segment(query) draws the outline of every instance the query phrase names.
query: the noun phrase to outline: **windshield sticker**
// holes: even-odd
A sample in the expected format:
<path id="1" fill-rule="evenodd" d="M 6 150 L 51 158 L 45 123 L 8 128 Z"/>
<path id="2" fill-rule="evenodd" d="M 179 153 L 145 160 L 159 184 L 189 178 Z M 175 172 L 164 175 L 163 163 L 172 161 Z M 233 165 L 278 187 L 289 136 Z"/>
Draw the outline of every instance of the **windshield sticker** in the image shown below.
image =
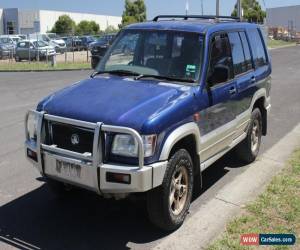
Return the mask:
<path id="1" fill-rule="evenodd" d="M 186 68 L 186 76 L 194 76 L 196 71 L 196 65 L 187 65 Z"/>

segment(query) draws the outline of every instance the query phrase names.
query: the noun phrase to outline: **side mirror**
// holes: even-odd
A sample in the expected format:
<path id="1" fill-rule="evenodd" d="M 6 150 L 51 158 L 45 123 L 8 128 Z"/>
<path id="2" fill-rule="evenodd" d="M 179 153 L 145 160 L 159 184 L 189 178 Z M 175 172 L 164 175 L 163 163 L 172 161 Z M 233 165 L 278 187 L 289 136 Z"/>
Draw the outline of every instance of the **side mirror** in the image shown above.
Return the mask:
<path id="1" fill-rule="evenodd" d="M 229 68 L 227 66 L 223 65 L 215 65 L 215 66 L 211 75 L 209 78 L 209 82 L 211 86 L 221 83 L 226 82 L 229 78 Z"/>

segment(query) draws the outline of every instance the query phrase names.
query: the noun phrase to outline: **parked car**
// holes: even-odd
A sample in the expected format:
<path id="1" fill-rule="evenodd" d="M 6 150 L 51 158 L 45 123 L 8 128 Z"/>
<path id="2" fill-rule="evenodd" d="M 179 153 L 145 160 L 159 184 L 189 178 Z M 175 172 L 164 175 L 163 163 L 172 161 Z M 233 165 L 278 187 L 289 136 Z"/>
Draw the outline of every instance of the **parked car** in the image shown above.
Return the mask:
<path id="1" fill-rule="evenodd" d="M 89 47 L 91 43 L 95 42 L 95 38 L 92 36 L 82 36 L 78 38 L 82 41 L 82 45 L 84 50 L 87 50 L 91 47 Z"/>
<path id="2" fill-rule="evenodd" d="M 62 37 L 62 38 L 65 42 L 66 43 L 67 51 L 79 51 L 83 49 L 83 47 L 82 40 L 77 36 L 73 36 L 71 37 Z"/>
<path id="3" fill-rule="evenodd" d="M 55 56 L 56 53 L 54 48 L 46 43 L 40 40 L 39 41 L 33 40 L 23 40 L 17 44 L 15 59 L 18 62 L 22 60 L 42 60 L 51 59 L 51 57 Z"/>
<path id="4" fill-rule="evenodd" d="M 103 57 L 107 50 L 113 42 L 116 36 L 116 34 L 108 34 L 99 38 L 96 42 L 92 42 L 89 46 L 92 56 L 91 57 L 91 65 L 93 69 L 95 69 L 102 57 Z"/>
<path id="5" fill-rule="evenodd" d="M 1 44 L 0 42 L 0 59 L 10 58 L 8 57 L 10 57 L 12 52 L 9 46 L 5 44 Z"/>
<path id="6" fill-rule="evenodd" d="M 122 199 L 135 194 L 145 195 L 149 217 L 156 226 L 168 231 L 177 229 L 183 222 L 188 212 L 192 198 L 193 188 L 201 184 L 203 171 L 233 148 L 237 158 L 246 163 L 252 163 L 258 155 L 263 135 L 267 135 L 267 119 L 271 106 L 271 62 L 259 25 L 235 21 L 230 17 L 221 19 L 213 16 L 158 16 L 151 22 L 132 24 L 122 30 L 97 67 L 95 72 L 91 77 L 52 94 L 42 100 L 34 111 L 29 111 L 26 117 L 26 155 L 38 170 L 54 193 L 63 197 L 75 186 L 93 191 L 106 198 Z"/>
<path id="7" fill-rule="evenodd" d="M 65 41 L 63 40 L 54 33 L 47 33 L 45 34 L 35 33 L 29 35 L 29 39 L 34 40 L 39 40 L 43 41 L 47 43 L 51 46 L 55 48 L 56 53 L 60 53 L 63 54 L 66 50 L 67 49 Z"/>
<path id="8" fill-rule="evenodd" d="M 0 44 L 5 45 L 5 46 L 10 52 L 10 56 L 14 57 L 15 56 L 16 44 L 12 38 L 5 36 L 0 36 Z"/>
<path id="9" fill-rule="evenodd" d="M 17 44 L 17 41 L 18 43 L 21 39 L 21 37 L 17 35 L 1 35 L 0 38 L 5 39 L 7 39 L 7 43 L 12 43 Z"/>

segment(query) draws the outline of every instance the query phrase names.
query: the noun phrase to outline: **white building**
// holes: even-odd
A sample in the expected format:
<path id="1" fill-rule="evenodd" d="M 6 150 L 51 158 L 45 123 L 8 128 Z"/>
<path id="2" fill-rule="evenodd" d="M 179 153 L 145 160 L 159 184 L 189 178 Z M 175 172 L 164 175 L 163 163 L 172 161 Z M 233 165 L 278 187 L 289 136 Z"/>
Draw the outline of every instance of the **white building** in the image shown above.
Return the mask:
<path id="1" fill-rule="evenodd" d="M 3 34 L 4 30 L 3 32 L 3 9 L 0 9 L 0 34 Z"/>
<path id="2" fill-rule="evenodd" d="M 297 6 L 292 6 L 273 8 L 267 9 L 267 25 L 270 27 L 281 27 L 300 32 L 300 5 L 295 5 Z"/>
<path id="3" fill-rule="evenodd" d="M 16 8 L 11 8 L 7 9 L 0 9 L 0 34 L 28 34 L 36 32 L 45 33 L 52 29 L 55 23 L 61 15 L 67 15 L 74 20 L 77 25 L 81 20 L 94 21 L 99 25 L 101 30 L 105 30 L 108 26 L 112 26 L 117 28 L 120 23 L 122 18 L 117 16 L 98 15 L 94 14 L 80 13 L 58 11 L 40 10 L 20 10 Z"/>

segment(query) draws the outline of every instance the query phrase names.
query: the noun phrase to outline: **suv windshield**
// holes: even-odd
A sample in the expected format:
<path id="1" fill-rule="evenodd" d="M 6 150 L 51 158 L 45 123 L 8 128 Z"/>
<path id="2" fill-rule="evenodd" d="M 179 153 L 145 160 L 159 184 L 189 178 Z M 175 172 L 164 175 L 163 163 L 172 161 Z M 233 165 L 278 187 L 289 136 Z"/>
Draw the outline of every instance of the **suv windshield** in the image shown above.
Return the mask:
<path id="1" fill-rule="evenodd" d="M 196 33 L 172 31 L 135 30 L 125 30 L 121 34 L 100 63 L 97 68 L 97 71 L 101 72 L 114 71 L 129 71 L 141 75 L 150 77 L 153 76 L 163 77 L 172 79 L 172 78 L 184 81 L 195 81 L 199 78 L 202 58 L 203 44 L 203 39 L 202 35 Z"/>

